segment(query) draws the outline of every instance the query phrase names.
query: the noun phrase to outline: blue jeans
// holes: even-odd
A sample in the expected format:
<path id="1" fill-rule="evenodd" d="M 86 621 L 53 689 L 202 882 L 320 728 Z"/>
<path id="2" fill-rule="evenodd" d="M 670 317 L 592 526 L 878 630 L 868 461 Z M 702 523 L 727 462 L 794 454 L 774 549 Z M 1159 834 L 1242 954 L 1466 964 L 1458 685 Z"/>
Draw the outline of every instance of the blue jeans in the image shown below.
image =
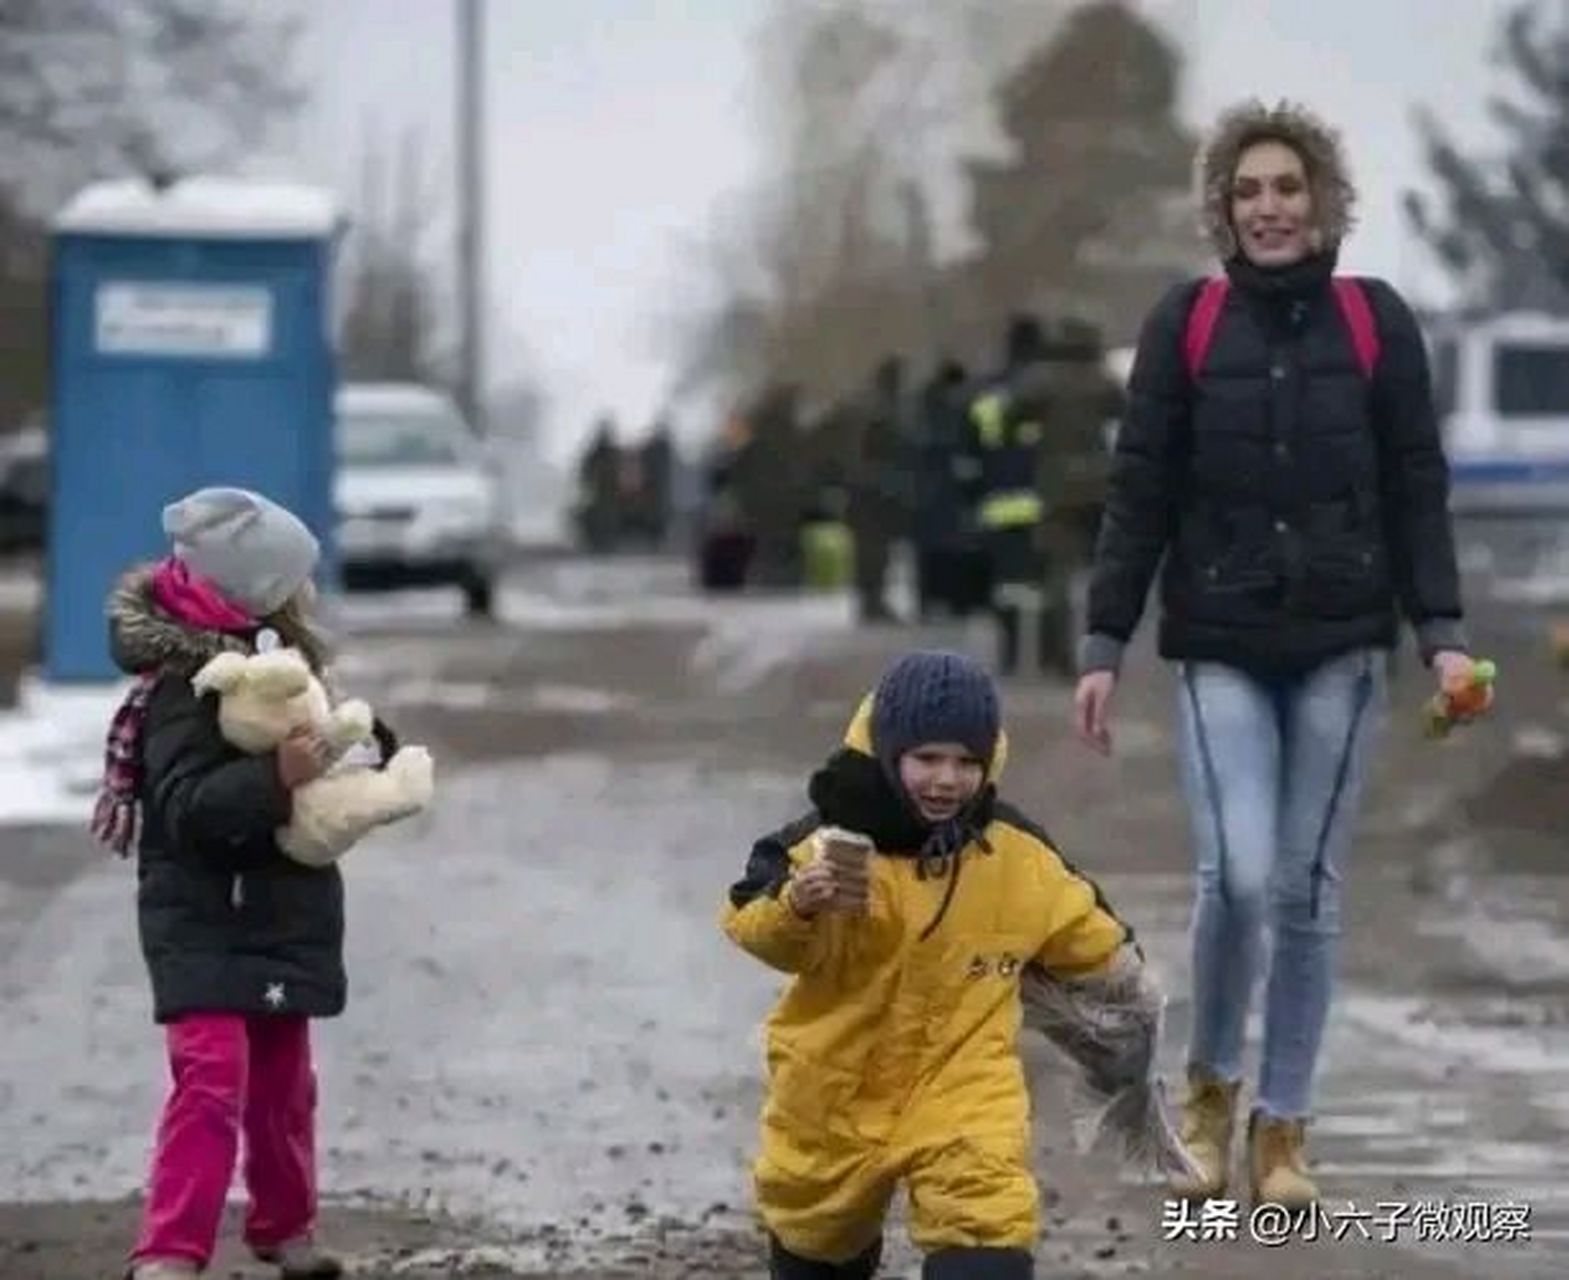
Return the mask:
<path id="1" fill-rule="evenodd" d="M 1180 669 L 1182 775 L 1197 853 L 1197 891 L 1192 932 L 1194 1023 L 1188 1061 L 1228 1081 L 1239 1079 L 1246 1024 L 1253 991 L 1264 968 L 1266 921 L 1273 937 L 1265 999 L 1264 1042 L 1257 1104 L 1269 1115 L 1291 1119 L 1309 1115 L 1313 1076 L 1331 996 L 1340 929 L 1342 876 L 1371 751 L 1386 710 L 1388 654 L 1364 649 L 1329 661 L 1302 676 L 1268 682 L 1220 663 L 1184 663 Z"/>

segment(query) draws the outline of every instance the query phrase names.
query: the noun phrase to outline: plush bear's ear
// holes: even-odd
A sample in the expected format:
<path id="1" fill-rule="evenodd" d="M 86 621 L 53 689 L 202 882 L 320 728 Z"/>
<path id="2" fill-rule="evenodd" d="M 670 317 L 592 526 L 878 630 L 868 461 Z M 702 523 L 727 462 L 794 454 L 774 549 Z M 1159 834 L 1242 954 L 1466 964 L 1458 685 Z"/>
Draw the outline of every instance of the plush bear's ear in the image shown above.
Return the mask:
<path id="1" fill-rule="evenodd" d="M 306 661 L 296 649 L 281 648 L 248 658 L 245 676 L 252 690 L 259 696 L 269 699 L 286 699 L 305 693 L 314 678 Z"/>
<path id="2" fill-rule="evenodd" d="M 201 668 L 192 679 L 192 687 L 198 695 L 213 691 L 223 694 L 233 689 L 244 676 L 247 660 L 245 655 L 235 652 L 225 652 L 212 659 Z"/>

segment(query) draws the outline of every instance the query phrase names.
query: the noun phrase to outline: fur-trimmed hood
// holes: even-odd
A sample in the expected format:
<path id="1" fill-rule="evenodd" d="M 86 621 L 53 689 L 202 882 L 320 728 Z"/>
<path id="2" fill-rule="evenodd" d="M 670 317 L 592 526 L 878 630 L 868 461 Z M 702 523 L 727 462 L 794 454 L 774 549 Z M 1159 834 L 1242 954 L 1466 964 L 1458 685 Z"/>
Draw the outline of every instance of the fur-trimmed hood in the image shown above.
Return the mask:
<path id="1" fill-rule="evenodd" d="M 1302 156 L 1312 191 L 1317 226 L 1326 251 L 1337 250 L 1354 225 L 1356 194 L 1339 133 L 1306 107 L 1282 100 L 1272 108 L 1253 98 L 1223 112 L 1198 154 L 1194 170 L 1202 232 L 1224 262 L 1235 256 L 1238 247 L 1230 219 L 1231 180 L 1242 152 L 1258 141 L 1273 140 L 1288 144 Z"/>
<path id="2" fill-rule="evenodd" d="M 165 669 L 189 677 L 214 657 L 225 651 L 244 653 L 251 651 L 246 637 L 193 628 L 170 617 L 154 601 L 152 590 L 154 566 L 146 563 L 124 573 L 111 592 L 107 607 L 110 649 L 114 662 L 129 675 Z"/>

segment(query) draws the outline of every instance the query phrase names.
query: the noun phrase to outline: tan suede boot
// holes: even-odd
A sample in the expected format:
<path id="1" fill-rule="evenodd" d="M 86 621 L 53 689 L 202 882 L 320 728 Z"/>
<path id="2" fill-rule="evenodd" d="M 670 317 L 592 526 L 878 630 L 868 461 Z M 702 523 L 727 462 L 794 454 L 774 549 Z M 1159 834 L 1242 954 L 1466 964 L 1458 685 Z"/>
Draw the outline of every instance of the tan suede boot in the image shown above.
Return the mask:
<path id="1" fill-rule="evenodd" d="M 1309 1208 L 1319 1200 L 1318 1187 L 1308 1175 L 1305 1151 L 1306 1121 L 1271 1118 L 1256 1110 L 1250 1117 L 1248 1131 L 1248 1172 L 1253 1203 L 1274 1203 L 1293 1211 Z"/>
<path id="2" fill-rule="evenodd" d="M 1199 1170 L 1194 1178 L 1173 1178 L 1169 1185 L 1172 1195 L 1184 1198 L 1216 1198 L 1224 1195 L 1229 1179 L 1231 1155 L 1235 1124 L 1235 1111 L 1241 1081 L 1225 1082 L 1200 1066 L 1189 1068 L 1188 1092 L 1183 1105 L 1182 1137 Z"/>

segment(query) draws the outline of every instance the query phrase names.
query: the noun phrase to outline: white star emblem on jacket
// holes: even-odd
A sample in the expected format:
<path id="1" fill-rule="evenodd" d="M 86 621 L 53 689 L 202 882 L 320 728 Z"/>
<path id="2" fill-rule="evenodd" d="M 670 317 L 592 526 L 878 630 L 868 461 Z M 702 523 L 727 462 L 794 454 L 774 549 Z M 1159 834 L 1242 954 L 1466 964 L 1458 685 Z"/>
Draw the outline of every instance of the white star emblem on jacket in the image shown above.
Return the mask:
<path id="1" fill-rule="evenodd" d="M 266 1004 L 273 1009 L 279 1009 L 285 1004 L 286 998 L 284 984 L 279 982 L 267 984 L 263 997 Z"/>

